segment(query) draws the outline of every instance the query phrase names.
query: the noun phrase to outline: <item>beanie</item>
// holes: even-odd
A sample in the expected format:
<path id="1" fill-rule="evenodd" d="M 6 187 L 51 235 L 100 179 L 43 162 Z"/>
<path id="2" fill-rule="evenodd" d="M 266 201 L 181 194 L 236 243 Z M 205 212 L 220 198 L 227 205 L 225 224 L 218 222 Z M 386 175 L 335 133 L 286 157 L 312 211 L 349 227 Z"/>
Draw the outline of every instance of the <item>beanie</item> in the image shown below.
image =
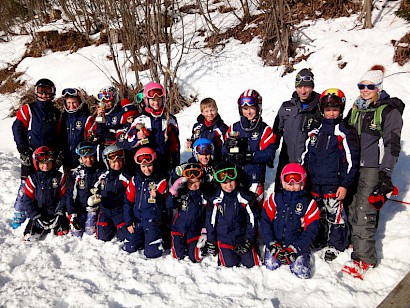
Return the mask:
<path id="1" fill-rule="evenodd" d="M 360 82 L 365 81 L 369 81 L 375 84 L 378 89 L 379 93 L 383 88 L 383 77 L 385 69 L 382 65 L 374 65 L 371 69 L 364 74 L 359 81 Z"/>
<path id="2" fill-rule="evenodd" d="M 295 83 L 295 87 L 302 86 L 308 86 L 314 88 L 314 75 L 309 69 L 305 68 L 304 67 L 296 76 Z"/>

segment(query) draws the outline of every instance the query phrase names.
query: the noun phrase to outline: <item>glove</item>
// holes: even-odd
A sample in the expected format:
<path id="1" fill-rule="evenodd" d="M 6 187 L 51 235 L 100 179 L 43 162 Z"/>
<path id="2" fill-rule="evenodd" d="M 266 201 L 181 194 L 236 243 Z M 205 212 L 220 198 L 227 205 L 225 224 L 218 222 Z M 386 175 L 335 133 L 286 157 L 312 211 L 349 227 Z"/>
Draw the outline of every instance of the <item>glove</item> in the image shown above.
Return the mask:
<path id="1" fill-rule="evenodd" d="M 289 265 L 296 261 L 297 256 L 297 252 L 293 245 L 291 245 L 289 246 L 284 248 L 277 254 L 277 258 L 280 263 L 284 265 Z"/>
<path id="2" fill-rule="evenodd" d="M 30 151 L 29 147 L 26 145 L 21 145 L 16 147 L 20 155 L 20 161 L 22 165 L 27 166 L 31 166 L 32 162 L 31 158 Z"/>
<path id="3" fill-rule="evenodd" d="M 229 149 L 237 147 L 238 141 L 236 138 L 229 138 L 225 141 L 226 145 L 226 146 L 228 150 L 228 152 L 230 152 Z"/>
<path id="4" fill-rule="evenodd" d="M 64 235 L 68 233 L 70 228 L 69 222 L 65 214 L 61 211 L 57 211 L 55 214 L 54 219 L 54 221 L 51 227 L 51 229 L 54 229 L 56 235 L 60 236 Z"/>
<path id="5" fill-rule="evenodd" d="M 255 154 L 254 152 L 247 152 L 245 155 L 244 160 L 245 164 L 247 164 L 252 163 L 254 158 Z"/>
<path id="6" fill-rule="evenodd" d="M 54 216 L 54 217 L 50 222 L 49 229 L 53 229 L 57 228 L 61 225 L 61 221 L 63 220 L 64 213 L 61 211 L 57 211 Z"/>
<path id="7" fill-rule="evenodd" d="M 205 247 L 207 240 L 207 235 L 208 234 L 204 233 L 199 237 L 196 247 L 200 249 L 204 247 Z"/>
<path id="8" fill-rule="evenodd" d="M 376 210 L 380 210 L 383 206 L 386 201 L 391 195 L 394 189 L 391 179 L 389 176 L 387 176 L 385 172 L 381 171 L 380 173 L 379 171 L 379 181 L 377 185 L 373 188 L 373 190 L 369 196 L 368 199 L 369 204 L 373 206 Z"/>
<path id="9" fill-rule="evenodd" d="M 44 230 L 49 230 L 50 228 L 50 221 L 46 220 L 43 217 L 42 219 L 41 213 L 33 218 L 33 223 L 38 227 Z"/>
<path id="10" fill-rule="evenodd" d="M 173 195 L 171 196 L 177 197 L 178 195 L 178 189 L 188 180 L 184 177 L 181 177 L 177 179 L 169 190 L 169 192 Z"/>
<path id="11" fill-rule="evenodd" d="M 239 255 L 244 255 L 250 251 L 252 247 L 251 241 L 247 240 L 245 242 L 234 247 L 234 252 L 238 254 Z"/>
<path id="12" fill-rule="evenodd" d="M 207 252 L 213 256 L 216 256 L 218 252 L 218 248 L 215 243 L 209 242 L 206 243 L 207 248 Z"/>
<path id="13" fill-rule="evenodd" d="M 70 223 L 70 229 L 74 231 L 78 231 L 81 230 L 81 227 L 79 223 L 79 219 L 77 214 L 75 213 L 68 215 L 69 225 Z"/>
<path id="14" fill-rule="evenodd" d="M 278 254 L 282 251 L 283 248 L 282 247 L 278 242 L 274 241 L 273 241 L 269 243 L 268 247 L 267 247 L 269 252 L 271 255 L 272 256 L 277 259 L 278 258 Z"/>

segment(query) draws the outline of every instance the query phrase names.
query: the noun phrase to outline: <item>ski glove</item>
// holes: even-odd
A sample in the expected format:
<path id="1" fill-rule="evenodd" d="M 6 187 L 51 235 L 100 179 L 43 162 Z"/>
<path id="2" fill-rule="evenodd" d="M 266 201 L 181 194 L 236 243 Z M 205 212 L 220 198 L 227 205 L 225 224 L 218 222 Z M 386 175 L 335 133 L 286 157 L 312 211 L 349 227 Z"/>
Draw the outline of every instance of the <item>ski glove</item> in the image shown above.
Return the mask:
<path id="1" fill-rule="evenodd" d="M 178 189 L 182 187 L 182 185 L 188 180 L 184 177 L 181 177 L 177 179 L 169 190 L 173 197 L 177 197 L 178 195 Z"/>
<path id="2" fill-rule="evenodd" d="M 216 256 L 218 252 L 218 248 L 216 244 L 217 243 L 207 242 L 207 252 L 213 256 Z"/>
<path id="3" fill-rule="evenodd" d="M 272 257 L 276 258 L 277 260 L 279 254 L 283 248 L 282 247 L 277 241 L 271 241 L 268 246 L 268 250 Z"/>
<path id="4" fill-rule="evenodd" d="M 46 220 L 47 219 L 42 218 L 41 213 L 33 218 L 33 223 L 38 227 L 44 230 L 49 230 L 51 225 L 50 221 Z"/>
<path id="5" fill-rule="evenodd" d="M 289 265 L 296 261 L 297 256 L 297 252 L 293 245 L 291 245 L 289 246 L 284 248 L 278 253 L 277 258 L 280 263 L 284 265 Z"/>
<path id="6" fill-rule="evenodd" d="M 250 241 L 248 240 L 245 241 L 245 242 L 234 247 L 234 252 L 238 254 L 239 255 L 244 255 L 249 252 L 252 248 L 252 245 Z"/>
<path id="7" fill-rule="evenodd" d="M 32 162 L 31 158 L 30 151 L 29 147 L 25 145 L 21 145 L 17 147 L 17 149 L 20 155 L 20 161 L 22 165 L 27 166 L 31 166 Z"/>
<path id="8" fill-rule="evenodd" d="M 377 185 L 373 188 L 373 190 L 369 196 L 368 199 L 369 204 L 373 206 L 376 210 L 380 210 L 383 206 L 384 204 L 391 195 L 394 189 L 394 187 L 391 180 L 391 177 L 387 176 L 385 172 L 381 171 L 380 173 L 379 171 L 379 181 Z"/>
<path id="9" fill-rule="evenodd" d="M 70 229 L 74 231 L 82 230 L 79 222 L 79 218 L 77 214 L 75 213 L 68 215 L 69 225 L 70 223 Z"/>
<path id="10" fill-rule="evenodd" d="M 202 233 L 198 240 L 196 247 L 200 249 L 206 246 L 207 239 L 207 235 L 206 233 Z"/>

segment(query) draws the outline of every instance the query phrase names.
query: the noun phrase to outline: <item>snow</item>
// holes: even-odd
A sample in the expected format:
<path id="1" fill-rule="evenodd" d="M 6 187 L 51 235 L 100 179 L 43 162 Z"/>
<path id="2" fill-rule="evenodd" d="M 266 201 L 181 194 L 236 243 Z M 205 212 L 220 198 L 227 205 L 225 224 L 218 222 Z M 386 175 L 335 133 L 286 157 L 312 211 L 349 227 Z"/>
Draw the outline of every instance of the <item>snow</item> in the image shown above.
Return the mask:
<path id="1" fill-rule="evenodd" d="M 380 221 L 377 237 L 377 251 L 381 264 L 369 271 L 364 281 L 352 280 L 340 274 L 342 264 L 349 259 L 351 250 L 346 251 L 330 264 L 322 260 L 320 251 L 314 254 L 315 267 L 313 279 L 303 281 L 292 275 L 286 266 L 272 272 L 262 266 L 253 268 L 218 268 L 216 257 L 208 257 L 199 264 L 193 264 L 187 260 L 178 261 L 167 255 L 155 260 L 147 260 L 141 252 L 129 254 L 121 250 L 121 244 L 116 240 L 104 243 L 86 235 L 82 238 L 47 236 L 44 241 L 27 243 L 21 241 L 24 225 L 15 231 L 9 227 L 19 180 L 19 162 L 11 130 L 13 119 L 7 117 L 9 107 L 19 98 L 15 95 L 0 95 L 0 130 L 2 139 L 0 145 L 0 307 L 189 307 L 376 307 L 410 269 L 410 205 L 388 201 L 380 214 Z M 361 30 L 356 16 L 331 20 L 305 21 L 300 27 L 306 35 L 300 37 L 304 42 L 305 52 L 314 52 L 307 60 L 296 65 L 296 71 L 283 77 L 281 67 L 265 67 L 257 54 L 261 42 L 256 38 L 245 45 L 233 39 L 224 47 L 215 52 L 194 49 L 187 51 L 178 76 L 178 82 L 184 95 L 198 95 L 199 100 L 212 96 L 217 102 L 220 114 L 228 125 L 239 119 L 236 103 L 237 97 L 248 88 L 256 88 L 263 97 L 263 120 L 271 125 L 281 103 L 290 98 L 293 91 L 296 72 L 305 67 L 312 68 L 315 75 L 315 88 L 317 92 L 334 87 L 342 89 L 347 97 L 347 107 L 351 106 L 358 93 L 356 84 L 365 71 L 375 64 L 383 64 L 387 70 L 383 88 L 390 94 L 399 97 L 410 107 L 409 63 L 402 67 L 392 62 L 394 47 L 390 40 L 398 40 L 410 30 L 410 25 L 393 14 L 401 2 L 378 1 L 373 16 L 376 21 L 374 29 Z M 115 74 L 112 64 L 107 58 L 109 51 L 106 45 L 82 48 L 75 53 L 64 52 L 48 53 L 42 58 L 26 58 L 17 67 L 17 71 L 24 73 L 21 78 L 32 84 L 43 76 L 56 82 L 58 94 L 64 87 L 80 87 L 93 94 L 109 82 L 107 76 Z M 410 179 L 410 146 L 409 142 L 410 108 L 406 108 L 403 115 L 402 152 L 393 176 L 394 184 L 400 189 L 399 200 L 410 201 L 409 187 Z M 26 48 L 28 36 L 16 36 L 9 43 L 0 42 L 0 66 L 18 63 Z M 199 112 L 199 102 L 177 114 L 180 127 L 180 139 L 183 147 Z M 273 191 L 274 170 L 269 168 L 266 185 L 266 195 Z M 219 19 L 220 25 L 231 24 L 232 20 Z M 128 80 L 132 82 L 132 73 L 125 68 Z M 347 62 L 346 68 L 338 69 L 339 62 Z M 194 20 L 187 20 L 186 25 L 195 25 Z M 183 160 L 191 155 L 184 151 Z M 200 45 L 202 39 L 196 38 Z"/>

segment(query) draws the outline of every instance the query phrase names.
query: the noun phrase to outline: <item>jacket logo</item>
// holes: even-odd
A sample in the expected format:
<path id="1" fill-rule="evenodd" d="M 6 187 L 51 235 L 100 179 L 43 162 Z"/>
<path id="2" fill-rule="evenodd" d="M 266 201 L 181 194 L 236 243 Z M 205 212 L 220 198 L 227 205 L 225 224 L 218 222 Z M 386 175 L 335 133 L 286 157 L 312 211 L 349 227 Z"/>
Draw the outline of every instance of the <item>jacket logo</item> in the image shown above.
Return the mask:
<path id="1" fill-rule="evenodd" d="M 187 200 L 183 199 L 181 203 L 181 209 L 182 211 L 186 211 L 188 206 L 188 204 Z"/>
<path id="2" fill-rule="evenodd" d="M 255 140 L 258 138 L 259 134 L 257 131 L 253 131 L 252 134 L 252 139 Z"/>
<path id="3" fill-rule="evenodd" d="M 79 187 L 80 189 L 84 189 L 85 187 L 85 180 L 83 179 L 82 178 L 79 182 Z"/>
<path id="4" fill-rule="evenodd" d="M 105 190 L 105 182 L 106 181 L 102 180 L 100 186 L 101 186 L 101 190 Z"/>
<path id="5" fill-rule="evenodd" d="M 57 188 L 58 186 L 58 182 L 57 178 L 52 178 L 52 188 Z"/>
<path id="6" fill-rule="evenodd" d="M 218 207 L 218 211 L 223 215 L 223 208 L 221 204 L 218 204 L 217 207 Z"/>
<path id="7" fill-rule="evenodd" d="M 310 138 L 310 142 L 311 146 L 315 146 L 315 145 L 317 141 L 317 137 L 318 136 L 314 135 Z"/>
<path id="8" fill-rule="evenodd" d="M 118 121 L 117 116 L 113 116 L 111 122 L 113 125 L 117 124 Z"/>
<path id="9" fill-rule="evenodd" d="M 123 133 L 121 133 L 118 139 L 119 142 L 123 142 L 125 137 L 125 134 Z"/>
<path id="10" fill-rule="evenodd" d="M 75 125 L 76 129 L 81 129 L 82 125 L 82 122 L 80 121 L 76 121 Z"/>
<path id="11" fill-rule="evenodd" d="M 301 203 L 297 203 L 296 208 L 296 214 L 300 215 L 303 209 L 303 204 Z"/>

